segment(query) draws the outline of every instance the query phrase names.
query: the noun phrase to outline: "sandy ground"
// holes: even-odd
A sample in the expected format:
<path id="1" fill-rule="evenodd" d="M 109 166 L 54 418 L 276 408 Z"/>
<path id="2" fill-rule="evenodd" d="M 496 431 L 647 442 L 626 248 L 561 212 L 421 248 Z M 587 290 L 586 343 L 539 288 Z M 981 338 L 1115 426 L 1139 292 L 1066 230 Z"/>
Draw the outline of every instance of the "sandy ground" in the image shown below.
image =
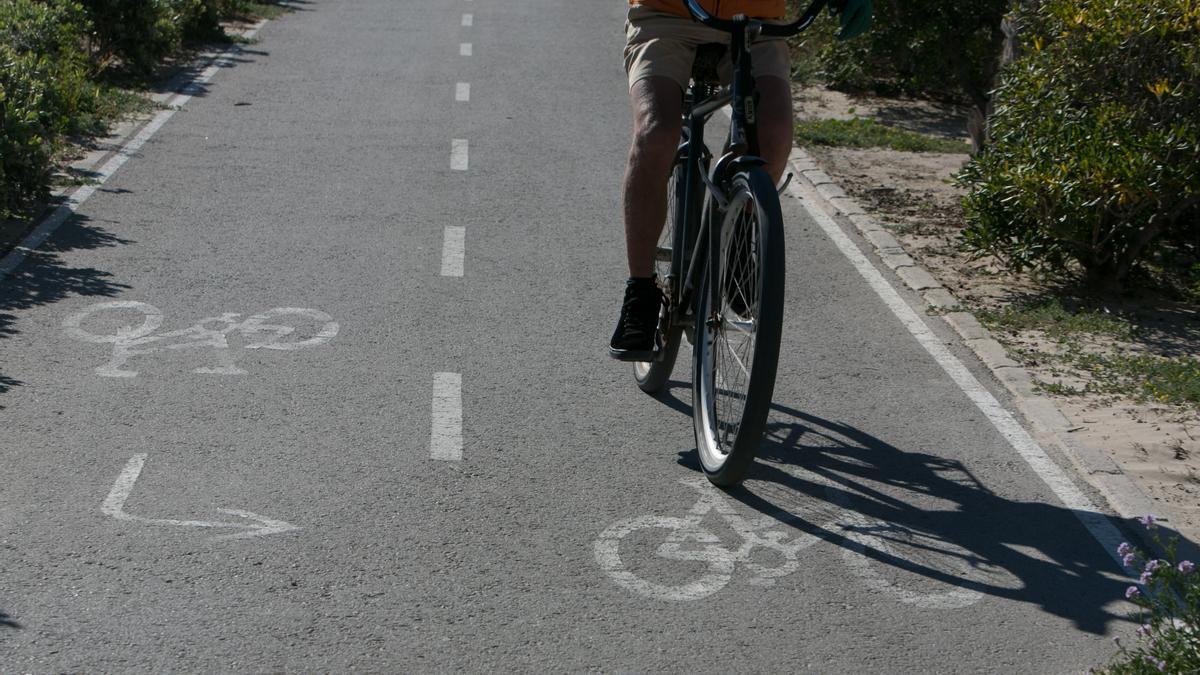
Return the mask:
<path id="1" fill-rule="evenodd" d="M 807 147 L 827 173 L 893 232 L 912 256 L 972 310 L 995 310 L 1051 290 L 1050 286 L 1025 276 L 1006 273 L 990 260 L 971 260 L 957 248 L 957 236 L 962 224 L 961 189 L 953 184 L 952 175 L 969 159 L 967 154 L 911 153 L 888 150 Z M 1104 449 L 1160 507 L 1160 515 L 1192 542 L 1200 542 L 1200 411 L 1100 395 L 1056 395 L 1047 393 L 1075 426 L 1073 432 L 1088 446 Z M 797 118 L 831 118 L 871 117 L 886 124 L 950 138 L 966 138 L 965 118 L 951 107 L 909 100 L 858 98 L 811 87 L 795 94 Z M 1200 313 L 1197 308 L 1153 300 L 1113 298 L 1112 308 L 1127 311 L 1137 302 L 1139 336 L 1136 341 L 1082 338 L 1084 351 L 1106 354 L 1129 352 L 1200 356 Z M 1079 387 L 1086 384 L 1087 374 L 1063 368 L 1053 360 L 1065 346 L 1038 331 L 1000 331 L 995 337 L 1008 347 L 1011 357 L 1024 364 L 1036 380 Z"/>

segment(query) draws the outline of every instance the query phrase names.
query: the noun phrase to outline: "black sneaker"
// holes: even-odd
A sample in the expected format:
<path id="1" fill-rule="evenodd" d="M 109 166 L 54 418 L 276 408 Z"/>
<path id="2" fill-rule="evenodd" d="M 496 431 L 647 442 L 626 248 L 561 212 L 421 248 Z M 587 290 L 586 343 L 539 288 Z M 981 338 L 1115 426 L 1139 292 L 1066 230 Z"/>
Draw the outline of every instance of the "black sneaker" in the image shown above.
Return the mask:
<path id="1" fill-rule="evenodd" d="M 615 359 L 625 361 L 648 361 L 653 359 L 657 344 L 657 329 L 661 307 L 663 303 L 663 295 L 654 277 L 648 278 L 630 278 L 627 282 L 624 299 L 617 327 L 610 342 L 609 354 Z"/>

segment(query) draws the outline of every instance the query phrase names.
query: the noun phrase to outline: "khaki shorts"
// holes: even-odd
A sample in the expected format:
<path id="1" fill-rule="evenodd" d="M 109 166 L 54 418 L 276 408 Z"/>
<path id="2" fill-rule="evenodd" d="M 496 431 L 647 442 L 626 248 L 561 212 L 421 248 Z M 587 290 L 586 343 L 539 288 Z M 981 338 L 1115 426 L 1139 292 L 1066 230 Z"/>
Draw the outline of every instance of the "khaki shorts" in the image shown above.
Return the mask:
<path id="1" fill-rule="evenodd" d="M 675 81 L 683 91 L 687 88 L 697 45 L 708 43 L 729 44 L 729 37 L 727 33 L 707 27 L 691 19 L 638 6 L 629 8 L 626 26 L 626 45 L 624 51 L 624 62 L 630 88 L 639 80 L 651 76 L 663 76 Z M 785 39 L 765 36 L 751 46 L 754 77 L 775 76 L 786 81 L 790 79 L 789 51 Z M 731 59 L 727 53 L 717 68 L 723 83 L 728 83 L 732 77 Z"/>

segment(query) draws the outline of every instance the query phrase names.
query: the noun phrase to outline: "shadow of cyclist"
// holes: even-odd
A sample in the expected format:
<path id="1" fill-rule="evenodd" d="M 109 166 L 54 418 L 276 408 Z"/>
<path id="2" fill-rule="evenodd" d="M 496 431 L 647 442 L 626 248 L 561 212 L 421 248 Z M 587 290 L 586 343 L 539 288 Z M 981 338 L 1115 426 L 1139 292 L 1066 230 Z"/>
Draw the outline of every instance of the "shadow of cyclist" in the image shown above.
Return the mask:
<path id="1" fill-rule="evenodd" d="M 1074 510 L 1038 501 L 1038 493 L 1017 483 L 1005 490 L 1028 495 L 1028 499 L 1002 497 L 977 478 L 963 462 L 917 451 L 906 451 L 848 425 L 828 420 L 774 404 L 763 445 L 741 488 L 727 492 L 730 497 L 760 512 L 842 548 L 851 556 L 863 556 L 889 576 L 916 576 L 999 598 L 1036 604 L 1051 613 L 1072 620 L 1078 629 L 1102 635 L 1109 620 L 1126 618 L 1104 608 L 1120 598 L 1130 581 L 1117 577 L 1117 565 L 1082 526 Z M 658 400 L 690 416 L 691 406 L 667 392 Z M 680 463 L 699 472 L 694 449 L 680 453 Z M 1027 470 L 1014 463 L 1008 474 L 1017 478 Z M 814 512 L 830 515 L 828 519 L 811 517 Z"/>

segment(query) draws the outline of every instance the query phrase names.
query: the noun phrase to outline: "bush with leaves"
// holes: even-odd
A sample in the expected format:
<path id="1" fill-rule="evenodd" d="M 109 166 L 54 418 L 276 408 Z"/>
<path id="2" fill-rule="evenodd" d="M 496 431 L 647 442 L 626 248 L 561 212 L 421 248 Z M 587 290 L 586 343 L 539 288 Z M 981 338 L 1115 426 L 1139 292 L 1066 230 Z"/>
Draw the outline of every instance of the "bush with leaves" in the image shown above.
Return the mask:
<path id="1" fill-rule="evenodd" d="M 1120 287 L 1140 260 L 1161 253 L 1165 235 L 1196 227 L 1200 200 L 1200 6 L 1191 0 L 1045 0 L 1036 12 L 1025 12 L 1021 19 L 1030 29 L 1028 51 L 1007 70 L 995 95 L 996 109 L 991 121 L 991 144 L 959 174 L 969 192 L 964 202 L 968 225 L 963 234 L 966 247 L 978 254 L 993 254 L 1014 269 L 1041 267 L 1061 271 L 1080 266 L 1090 286 Z"/>
<path id="2" fill-rule="evenodd" d="M 7 217 L 19 211 L 45 192 L 53 154 L 61 136 L 73 131 L 80 115 L 95 106 L 95 87 L 88 81 L 86 56 L 81 48 L 87 28 L 86 18 L 79 3 L 65 1 L 39 2 L 32 0 L 0 0 L 0 217 Z"/>
<path id="3" fill-rule="evenodd" d="M 226 37 L 218 21 L 231 15 L 243 6 L 233 0 L 83 0 L 95 28 L 94 40 L 97 52 L 97 60 L 104 65 L 115 58 L 137 75 L 148 75 L 164 59 L 177 53 L 187 43 L 214 41 Z"/>
<path id="4" fill-rule="evenodd" d="M 98 62 L 105 64 L 118 57 L 134 73 L 147 74 L 164 58 L 178 51 L 182 44 L 182 16 L 171 0 L 84 0 L 84 4 L 93 23 Z"/>
<path id="5" fill-rule="evenodd" d="M 986 116 L 1005 40 L 1002 24 L 1012 0 L 925 0 L 921 2 L 900 2 L 896 0 L 882 0 L 875 3 L 872 28 L 859 39 L 831 42 L 820 56 L 827 83 L 837 88 L 958 100 L 967 99 L 981 116 Z"/>

